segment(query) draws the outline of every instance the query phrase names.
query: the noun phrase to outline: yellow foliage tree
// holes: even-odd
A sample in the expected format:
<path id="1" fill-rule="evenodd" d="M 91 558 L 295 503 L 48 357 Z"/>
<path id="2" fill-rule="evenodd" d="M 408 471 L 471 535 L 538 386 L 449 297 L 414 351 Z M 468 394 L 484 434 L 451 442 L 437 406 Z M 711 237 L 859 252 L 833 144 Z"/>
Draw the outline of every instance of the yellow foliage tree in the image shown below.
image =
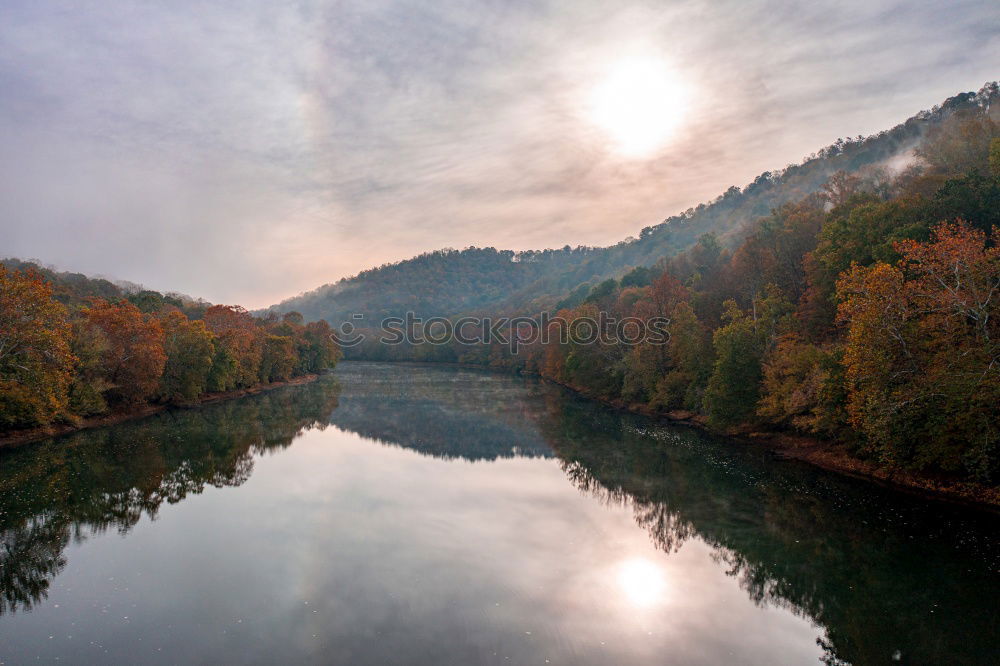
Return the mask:
<path id="1" fill-rule="evenodd" d="M 74 358 L 68 343 L 70 330 L 64 307 L 52 299 L 52 289 L 35 273 L 12 272 L 0 265 L 0 428 L 26 427 L 50 423 L 66 411 Z"/>

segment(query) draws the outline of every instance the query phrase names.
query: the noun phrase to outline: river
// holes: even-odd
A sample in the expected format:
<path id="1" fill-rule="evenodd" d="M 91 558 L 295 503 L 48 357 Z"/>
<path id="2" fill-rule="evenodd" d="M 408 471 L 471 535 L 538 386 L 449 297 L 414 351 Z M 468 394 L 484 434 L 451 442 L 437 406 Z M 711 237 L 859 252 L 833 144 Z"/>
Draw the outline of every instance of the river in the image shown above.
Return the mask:
<path id="1" fill-rule="evenodd" d="M 631 664 L 986 664 L 996 659 L 1000 624 L 1000 522 L 997 516 L 902 494 L 825 472 L 689 428 L 612 410 L 539 380 L 444 367 L 347 362 L 315 383 L 83 432 L 0 453 L 0 664 L 42 663 Z"/>

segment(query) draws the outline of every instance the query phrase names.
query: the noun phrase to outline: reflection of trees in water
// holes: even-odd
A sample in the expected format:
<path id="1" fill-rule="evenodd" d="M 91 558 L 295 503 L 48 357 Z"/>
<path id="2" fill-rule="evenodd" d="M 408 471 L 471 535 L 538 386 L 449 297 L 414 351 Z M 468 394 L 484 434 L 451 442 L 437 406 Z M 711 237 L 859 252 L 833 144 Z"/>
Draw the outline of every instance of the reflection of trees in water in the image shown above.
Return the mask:
<path id="1" fill-rule="evenodd" d="M 663 503 L 633 501 L 633 508 L 637 524 L 648 531 L 655 543 L 666 552 L 675 552 L 695 532 L 692 525 L 682 520 L 679 514 L 671 511 Z"/>
<path id="2" fill-rule="evenodd" d="M 0 458 L 0 614 L 29 609 L 47 596 L 49 585 L 65 565 L 64 548 L 69 544 L 112 529 L 124 535 L 145 516 L 154 519 L 163 503 L 177 503 L 189 495 L 201 493 L 206 487 L 241 486 L 252 474 L 255 455 L 287 447 L 302 429 L 326 427 L 327 415 L 336 407 L 339 385 L 331 378 L 324 378 L 312 385 L 289 387 L 252 397 L 192 409 L 173 411 L 137 421 L 76 434 L 4 453 Z"/>
<path id="3" fill-rule="evenodd" d="M 339 408 L 329 416 L 331 424 L 383 444 L 399 446 L 442 459 L 489 460 L 516 457 L 550 457 L 552 452 L 533 423 L 540 414 L 541 404 L 525 387 L 525 383 L 507 376 L 486 374 L 482 371 L 357 363 L 343 366 L 339 372 L 343 387 Z"/>
<path id="4" fill-rule="evenodd" d="M 532 441 L 532 448 L 554 450 L 567 477 L 579 489 L 603 503 L 628 506 L 657 547 L 670 554 L 694 537 L 703 540 L 754 604 L 784 608 L 818 625 L 819 643 L 829 664 L 887 662 L 898 649 L 903 663 L 976 663 L 991 650 L 990 641 L 997 623 L 995 549 L 996 521 L 909 499 L 797 465 L 776 464 L 770 457 L 689 429 L 654 426 L 648 419 L 619 413 L 576 398 L 555 387 L 497 377 L 477 387 L 476 375 L 429 368 L 368 366 L 346 381 L 348 393 L 331 420 L 340 427 L 431 455 L 475 459 L 510 454 L 513 442 Z M 943 577 L 933 563 L 951 568 Z"/>
<path id="5" fill-rule="evenodd" d="M 542 428 L 571 483 L 603 502 L 631 507 L 637 522 L 659 548 L 670 554 L 695 535 L 714 549 L 714 557 L 756 605 L 782 607 L 817 624 L 825 634 L 818 639 L 827 664 L 888 662 L 898 649 L 902 663 L 980 663 L 992 653 L 996 627 L 1000 625 L 996 596 L 1000 579 L 997 573 L 997 519 L 919 501 L 796 465 L 778 464 L 764 456 L 690 429 L 650 427 L 647 420 L 609 410 L 595 410 L 592 404 L 555 392 L 548 396 L 549 412 Z"/>
<path id="6" fill-rule="evenodd" d="M 695 536 L 713 548 L 715 557 L 755 603 L 783 607 L 818 624 L 827 663 L 882 663 L 900 649 L 902 663 L 982 663 L 991 650 L 1000 615 L 997 605 L 997 521 L 905 498 L 798 466 L 784 464 L 692 430 L 651 426 L 648 420 L 615 412 L 568 395 L 556 387 L 499 376 L 421 368 L 346 364 L 339 373 L 346 392 L 337 411 L 337 387 L 329 381 L 89 432 L 0 456 L 0 613 L 29 607 L 46 596 L 49 583 L 65 564 L 63 552 L 69 540 L 104 530 L 128 531 L 144 515 L 154 517 L 163 502 L 174 503 L 207 487 L 239 485 L 251 476 L 254 455 L 288 446 L 299 430 L 328 423 L 429 455 L 479 460 L 514 455 L 557 455 L 569 481 L 601 502 L 628 506 L 657 547 L 671 554 Z"/>
<path id="7" fill-rule="evenodd" d="M 63 520 L 53 521 L 48 516 L 40 515 L 28 519 L 17 527 L 0 530 L 0 615 L 20 609 L 30 610 L 35 603 L 46 597 L 50 581 L 67 565 L 63 551 L 70 539 L 69 529 Z"/>
<path id="8" fill-rule="evenodd" d="M 648 500 L 632 494 L 622 487 L 609 487 L 602 484 L 585 465 L 578 461 L 560 459 L 560 467 L 574 486 L 606 506 L 622 506 L 631 508 L 637 525 L 647 531 L 656 547 L 668 553 L 675 552 L 690 537 L 694 534 L 693 526 L 683 521 L 678 513 L 670 510 L 667 504 Z"/>

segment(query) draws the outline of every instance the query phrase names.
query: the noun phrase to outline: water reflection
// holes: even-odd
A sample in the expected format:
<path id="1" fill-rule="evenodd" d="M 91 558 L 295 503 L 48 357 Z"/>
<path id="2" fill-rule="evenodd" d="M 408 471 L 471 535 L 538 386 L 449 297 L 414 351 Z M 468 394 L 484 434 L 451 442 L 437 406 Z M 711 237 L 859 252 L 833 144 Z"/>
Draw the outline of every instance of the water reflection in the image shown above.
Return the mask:
<path id="1" fill-rule="evenodd" d="M 658 565 L 645 558 L 633 557 L 622 562 L 618 568 L 618 580 L 624 594 L 631 604 L 639 608 L 645 608 L 663 601 L 665 587 L 664 571 Z"/>
<path id="2" fill-rule="evenodd" d="M 139 421 L 79 433 L 0 454 L 0 614 L 29 609 L 46 598 L 51 580 L 67 565 L 64 550 L 68 544 L 111 530 L 125 535 L 144 515 L 154 519 L 163 503 L 177 503 L 189 495 L 201 493 L 205 487 L 241 486 L 253 473 L 255 455 L 286 448 L 303 429 L 327 427 L 327 415 L 336 408 L 339 384 L 331 379 L 309 386 L 298 386 L 196 409 L 171 411 Z"/>
<path id="3" fill-rule="evenodd" d="M 278 507 L 268 495 L 263 510 L 274 512 L 291 544 L 329 524 L 329 546 L 347 572 L 337 579 L 329 562 L 304 567 L 311 586 L 323 592 L 336 627 L 325 628 L 350 648 L 350 661 L 392 661 L 398 650 L 420 644 L 428 664 L 450 646 L 447 627 L 459 627 L 479 642 L 451 645 L 450 660 L 483 661 L 493 653 L 481 641 L 495 640 L 476 622 L 526 608 L 513 582 L 489 579 L 483 572 L 528 575 L 502 568 L 498 545 L 519 549 L 525 563 L 549 577 L 574 576 L 573 585 L 592 588 L 592 595 L 568 593 L 550 605 L 568 618 L 583 604 L 622 605 L 621 616 L 636 624 L 661 622 L 662 612 L 689 595 L 701 547 L 709 553 L 707 564 L 724 570 L 759 608 L 782 608 L 815 624 L 826 663 L 884 663 L 897 654 L 902 663 L 987 663 L 994 651 L 998 622 L 997 518 L 904 497 L 769 457 L 689 429 L 665 426 L 598 406 L 536 381 L 455 369 L 345 363 L 334 379 L 195 410 L 178 411 L 138 422 L 77 435 L 0 455 L 0 614 L 32 609 L 46 598 L 51 583 L 67 565 L 67 547 L 74 542 L 104 531 L 129 532 L 140 520 L 209 486 L 239 486 L 249 479 L 261 456 L 287 447 L 300 432 L 332 424 L 341 430 L 439 459 L 453 477 L 414 480 L 397 476 L 385 457 L 347 458 L 367 471 L 342 470 L 348 481 L 309 515 L 296 495 Z M 548 488 L 536 495 L 529 514 L 518 504 L 467 512 L 470 504 L 493 497 L 487 484 L 541 484 L 557 466 L 589 504 L 628 510 L 661 553 L 606 549 L 588 572 L 575 570 L 556 559 L 579 545 L 543 542 L 547 532 L 541 528 L 514 535 L 480 517 L 510 513 L 509 524 L 531 519 L 539 527 L 567 519 Z M 435 615 L 436 627 L 417 625 L 395 645 L 383 637 L 362 645 L 358 632 L 370 630 L 372 615 L 396 632 L 409 616 L 380 616 L 365 604 L 412 587 L 418 599 L 436 593 L 451 601 L 472 586 L 490 609 Z M 399 542 L 386 530 L 405 528 L 392 520 L 407 494 L 444 487 Z M 298 474 L 302 495 L 312 497 L 332 486 L 304 460 L 288 474 Z M 746 618 L 705 602 L 738 635 Z M 444 551 L 463 567 L 440 571 L 424 568 Z M 351 486 L 363 479 L 391 487 L 364 498 L 371 488 Z M 275 541 L 266 534 L 248 542 L 264 549 Z M 412 551 L 371 550 L 382 544 L 407 545 Z M 575 661 L 610 661 L 570 650 Z M 292 548 L 273 553 L 288 560 L 302 555 Z M 577 536 L 600 540 L 583 526 Z M 592 598 L 612 589 L 617 598 Z M 276 587 L 290 585 L 274 573 Z M 568 644 L 557 632 L 552 644 Z M 592 631 L 581 625 L 559 630 Z M 414 567 L 420 578 L 405 578 Z"/>
<path id="4" fill-rule="evenodd" d="M 476 459 L 484 455 L 477 449 L 466 449 L 466 431 L 441 429 L 438 415 L 450 405 L 479 405 L 473 410 L 480 420 L 519 424 L 519 436 L 541 452 L 540 439 L 558 456 L 561 468 L 575 486 L 604 504 L 630 506 L 635 519 L 661 551 L 672 553 L 694 536 L 713 546 L 715 556 L 755 604 L 784 608 L 821 626 L 826 635 L 820 640 L 826 663 L 882 663 L 895 655 L 904 663 L 988 663 L 995 652 L 1000 613 L 996 600 L 1000 589 L 1000 522 L 997 517 L 910 497 L 793 463 L 775 461 L 763 451 L 753 451 L 689 428 L 653 424 L 647 419 L 600 407 L 549 385 L 492 376 L 485 381 L 476 373 L 417 367 L 415 378 L 385 366 L 357 364 L 346 371 L 344 404 L 355 400 L 353 390 L 366 396 L 373 383 L 387 383 L 406 405 L 431 404 L 435 408 L 406 410 L 406 419 L 382 419 L 380 408 L 360 408 L 354 419 L 331 419 L 345 429 L 362 422 L 366 436 L 390 423 L 406 433 L 393 441 L 425 452 L 427 440 L 454 455 Z M 637 608 L 654 604 L 668 592 L 662 570 L 640 558 L 621 563 L 617 576 L 626 597 Z M 494 422 L 479 427 L 484 436 L 476 443 L 488 450 L 502 451 L 510 440 L 486 436 Z"/>
<path id="5" fill-rule="evenodd" d="M 607 411 L 597 413 L 585 402 L 562 396 L 550 396 L 549 439 L 570 481 L 602 502 L 631 506 L 637 524 L 645 528 L 658 548 L 670 553 L 694 536 L 708 543 L 749 597 L 760 606 L 781 606 L 822 626 L 826 636 L 820 640 L 826 663 L 883 663 L 894 654 L 905 663 L 988 663 L 996 653 L 997 629 L 1000 625 L 997 518 L 911 498 L 794 464 L 775 462 L 762 452 L 748 451 L 693 430 L 675 427 L 651 427 L 646 419 Z"/>
<path id="6" fill-rule="evenodd" d="M 348 363 L 341 372 L 345 389 L 338 409 L 329 417 L 332 424 L 381 443 L 400 446 L 443 459 L 458 458 L 473 461 L 516 457 L 549 457 L 553 453 L 534 424 L 544 413 L 545 405 L 519 383 L 481 371 L 472 370 L 435 372 L 428 368 L 416 366 L 390 367 Z"/>

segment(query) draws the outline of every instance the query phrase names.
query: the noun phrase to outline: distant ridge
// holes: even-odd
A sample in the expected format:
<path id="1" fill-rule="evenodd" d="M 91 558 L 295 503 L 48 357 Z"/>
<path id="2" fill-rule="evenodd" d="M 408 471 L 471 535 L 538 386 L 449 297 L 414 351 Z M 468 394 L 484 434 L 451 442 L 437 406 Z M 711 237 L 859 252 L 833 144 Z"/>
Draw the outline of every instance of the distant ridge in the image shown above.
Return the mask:
<path id="1" fill-rule="evenodd" d="M 853 173 L 882 169 L 897 170 L 913 161 L 913 154 L 928 130 L 962 109 L 989 107 L 999 96 L 997 83 L 988 83 L 979 91 L 958 94 L 892 128 L 870 136 L 841 139 L 805 158 L 802 163 L 763 173 L 742 189 L 734 186 L 710 201 L 642 229 L 638 238 L 629 238 L 609 247 L 580 247 L 518 252 L 488 248 L 448 249 L 427 253 L 399 262 L 386 264 L 286 300 L 264 310 L 278 312 L 299 311 L 308 319 L 323 319 L 335 325 L 360 312 L 368 322 L 387 316 L 402 316 L 408 309 L 424 316 L 449 316 L 482 310 L 507 313 L 535 311 L 553 306 L 570 292 L 610 277 L 619 277 L 636 266 L 650 266 L 693 246 L 703 234 L 714 234 L 724 247 L 736 246 L 748 224 L 781 205 L 817 191 L 838 171 Z"/>

